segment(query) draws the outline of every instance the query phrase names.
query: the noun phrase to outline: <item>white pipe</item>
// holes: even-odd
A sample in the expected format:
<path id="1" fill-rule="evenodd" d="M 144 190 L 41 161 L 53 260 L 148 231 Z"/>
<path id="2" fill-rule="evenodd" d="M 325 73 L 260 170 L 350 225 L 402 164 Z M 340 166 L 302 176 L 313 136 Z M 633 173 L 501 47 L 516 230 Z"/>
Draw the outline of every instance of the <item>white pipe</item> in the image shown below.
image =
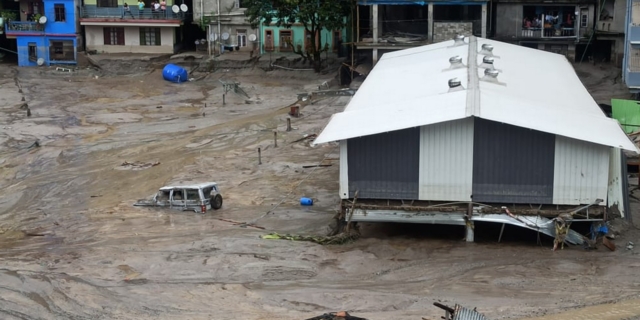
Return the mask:
<path id="1" fill-rule="evenodd" d="M 218 0 L 217 3 L 217 7 L 218 13 L 217 11 L 218 19 L 217 17 L 218 27 L 218 41 L 222 40 L 221 37 L 222 36 L 221 31 L 221 26 L 220 19 L 221 15 L 220 6 L 220 0 Z M 219 50 L 220 54 L 222 52 L 221 48 L 219 48 L 220 52 Z"/>

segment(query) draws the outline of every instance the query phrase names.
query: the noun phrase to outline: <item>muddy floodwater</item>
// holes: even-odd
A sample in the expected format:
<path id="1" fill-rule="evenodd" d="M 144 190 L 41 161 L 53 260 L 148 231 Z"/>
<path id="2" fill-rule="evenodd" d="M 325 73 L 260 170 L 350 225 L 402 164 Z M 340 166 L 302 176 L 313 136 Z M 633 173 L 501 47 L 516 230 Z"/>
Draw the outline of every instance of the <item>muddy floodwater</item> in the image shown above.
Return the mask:
<path id="1" fill-rule="evenodd" d="M 618 251 L 612 252 L 602 247 L 590 252 L 574 246 L 552 253 L 552 239 L 529 231 L 507 226 L 502 241 L 498 243 L 499 226 L 478 225 L 475 243 L 464 243 L 462 227 L 391 224 L 361 224 L 362 237 L 351 244 L 323 246 L 306 242 L 260 239 L 269 232 L 325 235 L 338 207 L 338 150 L 335 144 L 312 146 L 305 136 L 319 133 L 332 113 L 342 111 L 349 97 L 331 97 L 303 106 L 300 118 L 292 118 L 292 131 L 286 131 L 288 112 L 300 92 L 316 90 L 320 84 L 335 77 L 305 72 L 246 70 L 213 73 L 200 80 L 176 85 L 163 81 L 159 70 L 119 76 L 105 76 L 86 70 L 62 74 L 46 68 L 26 69 L 0 65 L 0 319 L 304 319 L 339 310 L 369 319 L 438 319 L 442 314 L 433 302 L 476 308 L 492 319 L 518 319 L 542 316 L 587 307 L 613 303 L 623 301 L 621 308 L 633 309 L 636 304 L 626 302 L 640 298 L 640 249 L 624 250 L 628 240 L 640 244 L 638 229 L 631 223 L 616 222 Z M 137 200 L 150 197 L 163 185 L 217 181 L 225 200 L 222 209 L 204 214 L 133 206 Z M 250 98 L 229 92 L 223 106 L 220 79 L 239 81 Z M 314 207 L 300 207 L 299 200 L 302 196 L 314 198 Z M 625 316 L 599 319 L 633 319 L 635 310 Z M 636 202 L 632 203 L 635 221 L 640 221 Z M 253 222 L 258 228 L 234 223 Z M 320 163 L 332 166 L 302 168 Z M 257 161 L 260 147 L 262 165 Z"/>

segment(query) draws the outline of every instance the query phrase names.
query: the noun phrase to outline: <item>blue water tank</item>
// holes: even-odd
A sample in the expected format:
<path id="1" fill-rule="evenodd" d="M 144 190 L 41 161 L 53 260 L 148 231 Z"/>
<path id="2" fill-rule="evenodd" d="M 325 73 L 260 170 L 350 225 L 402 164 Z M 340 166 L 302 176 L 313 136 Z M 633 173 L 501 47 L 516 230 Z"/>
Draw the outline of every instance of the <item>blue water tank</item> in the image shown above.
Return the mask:
<path id="1" fill-rule="evenodd" d="M 310 198 L 302 197 L 300 200 L 300 204 L 304 206 L 309 206 L 313 205 L 313 200 Z"/>
<path id="2" fill-rule="evenodd" d="M 167 64 L 164 68 L 162 73 L 165 80 L 176 83 L 180 83 L 183 82 L 188 81 L 188 72 L 183 68 L 179 66 L 172 64 Z"/>

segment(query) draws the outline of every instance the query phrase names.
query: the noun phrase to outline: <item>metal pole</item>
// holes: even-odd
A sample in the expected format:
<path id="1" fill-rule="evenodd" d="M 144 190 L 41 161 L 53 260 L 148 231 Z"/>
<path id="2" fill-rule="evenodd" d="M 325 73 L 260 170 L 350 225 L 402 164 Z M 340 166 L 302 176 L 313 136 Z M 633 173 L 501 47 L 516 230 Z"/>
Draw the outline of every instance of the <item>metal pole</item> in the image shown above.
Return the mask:
<path id="1" fill-rule="evenodd" d="M 261 148 L 258 148 L 258 155 L 259 165 L 260 165 L 262 164 L 261 159 Z"/>
<path id="2" fill-rule="evenodd" d="M 217 15 L 218 33 L 218 40 L 220 43 L 221 37 L 221 25 L 220 18 L 221 14 L 220 7 L 220 0 L 218 0 L 217 3 L 217 11 L 218 9 Z M 220 53 L 221 55 L 222 51 L 219 47 Z"/>
<path id="3" fill-rule="evenodd" d="M 288 132 L 292 130 L 291 125 L 291 119 L 289 118 L 287 118 L 287 127 L 286 131 Z"/>
<path id="4" fill-rule="evenodd" d="M 274 131 L 274 147 L 278 147 L 277 142 L 277 131 Z"/>
<path id="5" fill-rule="evenodd" d="M 222 97 L 223 99 L 223 105 L 225 105 L 225 95 L 224 93 Z"/>

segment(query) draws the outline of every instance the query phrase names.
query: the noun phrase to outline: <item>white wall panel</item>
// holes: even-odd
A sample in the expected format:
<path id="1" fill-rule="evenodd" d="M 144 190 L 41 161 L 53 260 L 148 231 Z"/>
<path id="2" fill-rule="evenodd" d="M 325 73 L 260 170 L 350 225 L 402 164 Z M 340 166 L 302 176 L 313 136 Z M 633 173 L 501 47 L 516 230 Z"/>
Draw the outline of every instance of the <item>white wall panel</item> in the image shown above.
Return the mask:
<path id="1" fill-rule="evenodd" d="M 554 182 L 553 203 L 560 205 L 569 205 L 588 204 L 592 203 L 597 199 L 607 200 L 610 147 L 599 145 L 560 136 L 556 136 L 555 156 L 554 165 Z M 604 201 L 601 205 L 605 205 Z"/>
<path id="2" fill-rule="evenodd" d="M 450 201 L 470 201 L 472 192 L 473 160 L 473 137 L 474 133 L 473 118 L 445 122 L 421 127 L 420 148 L 420 161 L 419 200 Z"/>

